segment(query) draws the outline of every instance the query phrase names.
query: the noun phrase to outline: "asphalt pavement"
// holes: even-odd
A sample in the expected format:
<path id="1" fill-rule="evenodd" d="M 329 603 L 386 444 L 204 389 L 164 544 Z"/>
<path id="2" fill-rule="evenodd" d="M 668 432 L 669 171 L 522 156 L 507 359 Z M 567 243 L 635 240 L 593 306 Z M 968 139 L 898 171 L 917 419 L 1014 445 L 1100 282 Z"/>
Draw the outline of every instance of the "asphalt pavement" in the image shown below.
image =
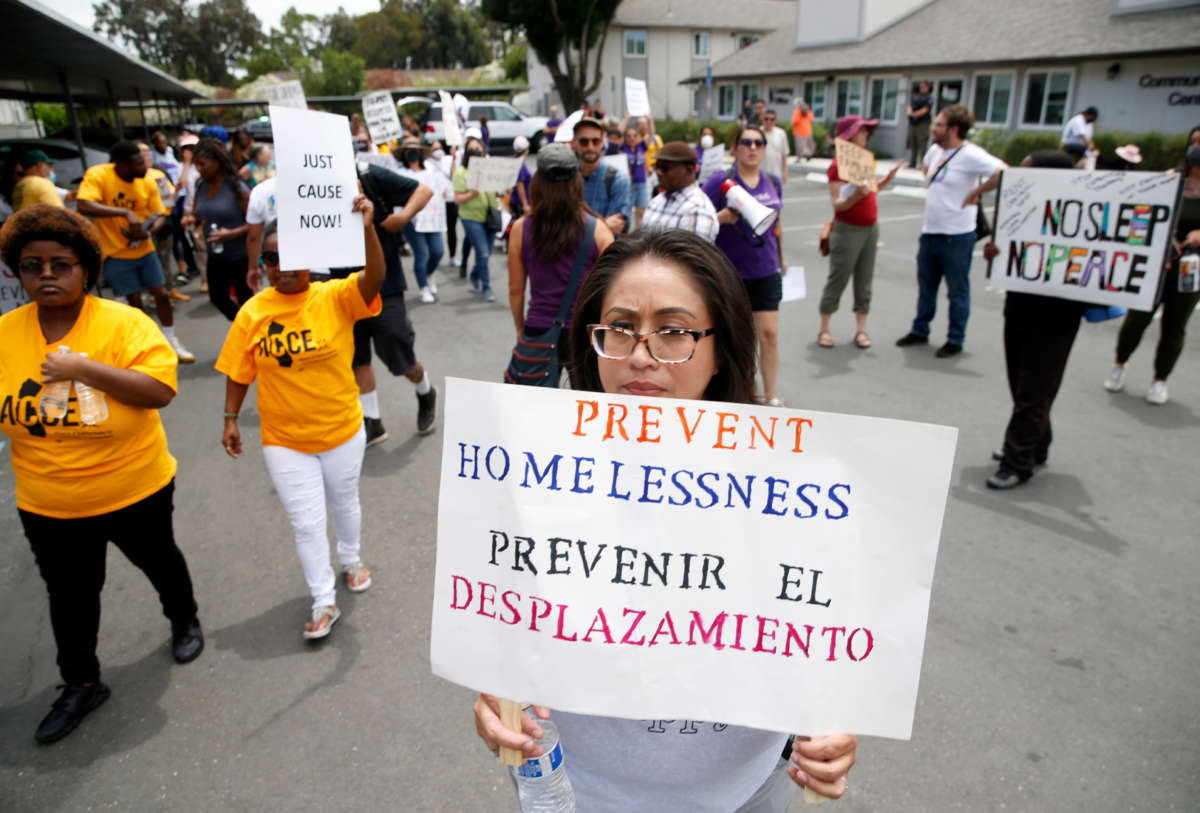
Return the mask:
<path id="1" fill-rule="evenodd" d="M 833 321 L 834 349 L 817 347 L 817 303 L 828 265 L 817 253 L 817 233 L 831 211 L 825 187 L 795 170 L 785 190 L 784 236 L 787 264 L 804 268 L 809 296 L 781 308 L 781 396 L 791 406 L 953 425 L 961 430 L 935 578 L 913 739 L 905 742 L 863 738 L 841 811 L 1042 811 L 1195 810 L 1200 793 L 1200 614 L 1193 599 L 1200 577 L 1194 496 L 1200 477 L 1200 355 L 1196 322 L 1163 407 L 1146 404 L 1157 326 L 1131 361 L 1126 392 L 1111 395 L 1100 387 L 1110 368 L 1118 322 L 1082 326 L 1055 408 L 1050 464 L 1019 489 L 997 494 L 984 486 L 1010 410 L 1001 342 L 1003 294 L 988 290 L 981 258 L 972 271 L 973 303 L 964 354 L 941 361 L 932 355 L 947 329 L 942 296 L 931 345 L 901 350 L 892 343 L 908 330 L 915 303 L 915 252 L 924 201 L 905 189 L 881 194 L 879 250 L 869 328 L 875 347 L 856 350 L 849 291 Z M 0 811 L 516 810 L 508 779 L 474 734 L 470 692 L 431 676 L 428 657 L 441 435 L 416 436 L 414 388 L 377 368 L 388 442 L 367 452 L 361 488 L 365 525 L 364 558 L 375 574 L 370 592 L 339 596 L 345 615 L 329 639 L 314 646 L 300 640 L 309 602 L 287 521 L 264 468 L 252 395 L 242 421 L 246 454 L 232 462 L 220 449 L 224 378 L 212 369 L 228 323 L 191 285 L 192 301 L 177 308 L 178 332 L 198 361 L 180 369 L 180 394 L 162 414 L 172 450 L 179 461 L 174 529 L 193 573 L 209 648 L 193 665 L 176 666 L 169 655 L 169 630 L 150 584 L 114 550 L 109 557 L 99 652 L 113 697 L 65 741 L 39 748 L 31 735 L 55 697 L 58 678 L 44 590 L 17 519 L 7 448 L 0 452 L 0 616 L 5 619 L 0 659 Z M 421 357 L 438 387 L 448 374 L 497 381 L 507 361 L 514 330 L 505 300 L 484 304 L 448 264 L 439 274 L 440 301 L 428 306 L 408 297 Z M 504 258 L 490 258 L 494 288 L 507 290 Z"/>

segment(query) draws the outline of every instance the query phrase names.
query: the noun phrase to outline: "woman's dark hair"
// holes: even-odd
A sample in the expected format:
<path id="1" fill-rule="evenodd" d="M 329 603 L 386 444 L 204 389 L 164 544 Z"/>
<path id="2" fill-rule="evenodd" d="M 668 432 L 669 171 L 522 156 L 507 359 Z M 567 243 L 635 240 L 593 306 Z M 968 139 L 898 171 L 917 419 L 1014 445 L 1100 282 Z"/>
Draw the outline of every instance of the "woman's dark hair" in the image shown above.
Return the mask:
<path id="1" fill-rule="evenodd" d="M 743 135 L 748 131 L 752 130 L 758 133 L 765 142 L 765 131 L 761 125 L 747 123 L 739 126 L 733 144 L 734 150 L 738 147 Z"/>
<path id="2" fill-rule="evenodd" d="M 598 358 L 591 344 L 587 325 L 601 322 L 604 299 L 612 283 L 631 262 L 644 259 L 677 265 L 686 271 L 699 290 L 711 317 L 717 371 L 704 392 L 705 399 L 736 403 L 751 403 L 756 372 L 756 338 L 750 302 L 740 277 L 725 255 L 712 244 L 692 232 L 680 230 L 638 232 L 631 236 L 614 242 L 598 259 L 585 281 L 577 299 L 570 337 L 570 379 L 573 388 L 588 391 L 604 391 L 598 371 Z"/>
<path id="3" fill-rule="evenodd" d="M 224 177 L 236 177 L 237 170 L 229 154 L 219 140 L 207 137 L 201 139 L 196 143 L 193 153 L 193 162 L 203 159 L 215 160 Z"/>
<path id="4" fill-rule="evenodd" d="M 249 158 L 251 162 L 257 162 L 259 157 L 263 152 L 264 150 L 268 149 L 268 145 L 257 143 L 250 149 Z"/>
<path id="5" fill-rule="evenodd" d="M 530 187 L 530 212 L 528 216 L 532 219 L 532 248 L 537 257 L 546 262 L 552 262 L 574 251 L 584 228 L 582 216 L 586 209 L 583 193 L 583 182 L 581 173 L 575 172 L 570 179 L 563 181 L 551 181 L 540 172 L 533 175 Z"/>
<path id="6" fill-rule="evenodd" d="M 47 204 L 38 204 L 26 208 L 10 216 L 0 230 L 0 256 L 9 267 L 15 270 L 18 266 L 21 253 L 29 243 L 43 240 L 57 242 L 71 249 L 76 255 L 86 274 L 85 291 L 91 291 L 100 275 L 102 259 L 100 240 L 97 229 L 90 220 L 68 209 Z"/>

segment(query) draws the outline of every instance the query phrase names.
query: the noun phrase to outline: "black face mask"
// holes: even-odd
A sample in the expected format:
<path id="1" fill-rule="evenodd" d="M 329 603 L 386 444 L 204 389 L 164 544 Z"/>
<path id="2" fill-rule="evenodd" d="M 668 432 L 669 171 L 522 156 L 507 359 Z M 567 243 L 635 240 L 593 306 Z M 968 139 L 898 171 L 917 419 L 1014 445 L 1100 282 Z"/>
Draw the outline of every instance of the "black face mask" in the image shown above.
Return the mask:
<path id="1" fill-rule="evenodd" d="M 472 156 L 482 157 L 483 153 L 477 150 L 470 150 L 465 153 L 463 159 L 463 166 L 467 167 Z"/>
<path id="2" fill-rule="evenodd" d="M 421 154 L 417 151 L 408 151 L 403 154 L 403 159 L 406 164 L 410 164 L 419 163 Z"/>
<path id="3" fill-rule="evenodd" d="M 366 152 L 369 150 L 369 146 L 368 142 L 356 140 L 355 143 L 355 152 Z"/>

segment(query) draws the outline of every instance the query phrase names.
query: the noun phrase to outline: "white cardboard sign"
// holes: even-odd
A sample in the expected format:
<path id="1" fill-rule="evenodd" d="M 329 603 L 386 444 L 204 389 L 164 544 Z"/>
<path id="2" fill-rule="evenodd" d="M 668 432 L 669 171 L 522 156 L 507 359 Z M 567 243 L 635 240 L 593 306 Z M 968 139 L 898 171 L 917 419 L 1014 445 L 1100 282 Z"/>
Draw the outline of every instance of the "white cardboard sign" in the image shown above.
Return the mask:
<path id="1" fill-rule="evenodd" d="M 23 287 L 17 274 L 0 260 L 0 315 L 7 313 L 29 302 L 30 300 Z"/>
<path id="2" fill-rule="evenodd" d="M 362 108 L 370 136 L 373 142 L 377 144 L 386 144 L 393 140 L 400 139 L 404 134 L 396 108 L 390 91 L 383 90 L 366 94 L 362 99 Z"/>
<path id="3" fill-rule="evenodd" d="M 285 107 L 271 107 L 277 170 L 276 199 L 281 267 L 284 271 L 319 267 L 361 267 L 366 263 L 362 216 L 352 211 L 353 201 L 358 193 L 356 162 L 348 120 L 345 116 Z"/>
<path id="4" fill-rule="evenodd" d="M 864 417 L 713 402 L 657 399 L 450 379 L 447 387 L 431 646 L 433 673 L 472 689 L 573 712 L 639 719 L 698 719 L 815 736 L 840 731 L 905 739 L 911 736 L 934 567 L 957 437 L 955 428 Z"/>
<path id="5" fill-rule="evenodd" d="M 454 101 L 447 91 L 439 91 L 443 121 L 445 147 L 456 147 L 464 144 Z"/>
<path id="6" fill-rule="evenodd" d="M 630 77 L 624 77 L 626 109 L 631 116 L 650 116 L 651 112 L 646 81 Z"/>
<path id="7" fill-rule="evenodd" d="M 701 160 L 701 166 L 699 180 L 700 183 L 704 183 L 713 173 L 724 169 L 724 161 L 726 153 L 724 144 L 717 144 L 704 150 Z"/>
<path id="8" fill-rule="evenodd" d="M 266 87 L 266 94 L 269 106 L 298 108 L 299 109 L 307 109 L 306 97 L 301 83 L 298 79 Z"/>
<path id="9" fill-rule="evenodd" d="M 1004 170 L 998 196 L 993 239 L 1001 253 L 988 264 L 991 287 L 1042 295 L 1102 305 L 1150 311 L 1158 293 L 1166 251 L 1170 245 L 1183 178 L 1176 173 L 1095 171 L 1011 167 Z"/>
<path id="10" fill-rule="evenodd" d="M 581 109 L 572 113 L 560 123 L 555 132 L 554 143 L 564 143 L 572 141 L 574 137 L 574 130 L 575 126 L 583 117 L 585 112 Z"/>
<path id="11" fill-rule="evenodd" d="M 501 193 L 514 186 L 523 159 L 485 156 L 486 157 L 473 156 L 470 161 L 467 172 L 467 187 L 472 190 Z"/>

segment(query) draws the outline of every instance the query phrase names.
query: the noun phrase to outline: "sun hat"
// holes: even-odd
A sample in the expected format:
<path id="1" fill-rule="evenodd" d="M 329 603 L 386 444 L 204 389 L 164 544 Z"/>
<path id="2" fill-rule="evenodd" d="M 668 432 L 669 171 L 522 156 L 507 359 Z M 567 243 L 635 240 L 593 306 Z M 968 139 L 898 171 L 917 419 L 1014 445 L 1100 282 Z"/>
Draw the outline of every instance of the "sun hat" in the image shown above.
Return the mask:
<path id="1" fill-rule="evenodd" d="M 1131 164 L 1138 164 L 1142 162 L 1143 158 L 1139 147 L 1135 144 L 1129 144 L 1116 147 L 1115 152 L 1118 157 Z"/>
<path id="2" fill-rule="evenodd" d="M 836 127 L 836 137 L 840 139 L 848 140 L 854 136 L 859 130 L 865 127 L 872 131 L 878 124 L 878 120 L 873 120 L 865 119 L 858 115 L 847 115 L 840 119 Z"/>

